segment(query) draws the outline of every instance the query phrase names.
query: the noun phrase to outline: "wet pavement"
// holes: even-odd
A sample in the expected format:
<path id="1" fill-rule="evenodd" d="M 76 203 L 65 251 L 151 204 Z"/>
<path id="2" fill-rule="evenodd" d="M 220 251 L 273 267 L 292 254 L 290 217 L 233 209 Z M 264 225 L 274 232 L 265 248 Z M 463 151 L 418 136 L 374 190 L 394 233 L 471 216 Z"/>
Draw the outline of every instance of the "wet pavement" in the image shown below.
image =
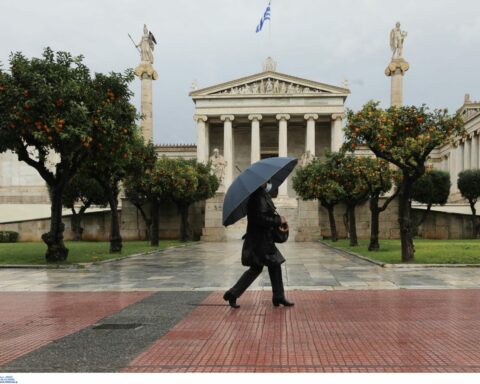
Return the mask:
<path id="1" fill-rule="evenodd" d="M 240 309 L 231 309 L 222 299 L 223 291 L 232 285 L 245 270 L 240 264 L 241 241 L 224 243 L 197 243 L 152 254 L 132 257 L 79 269 L 0 269 L 0 372 L 480 372 L 480 268 L 384 268 L 318 243 L 286 243 L 279 247 L 288 261 L 282 266 L 287 296 L 297 304 L 293 308 L 272 307 L 268 275 L 265 271 L 248 291 L 239 299 Z"/>
<path id="2" fill-rule="evenodd" d="M 89 266 L 83 269 L 0 269 L 0 291 L 127 291 L 204 290 L 208 291 L 228 289 L 246 269 L 240 263 L 241 241 L 232 241 L 227 243 L 197 243 L 184 247 L 173 248 L 157 253 L 129 258 L 107 263 Z M 288 242 L 278 246 L 288 261 L 282 266 L 285 288 L 292 290 L 396 289 L 401 288 L 413 289 L 470 288 L 480 288 L 480 268 L 384 268 L 319 243 L 302 243 Z M 257 280 L 251 288 L 255 289 L 269 289 L 269 279 L 266 271 Z"/>

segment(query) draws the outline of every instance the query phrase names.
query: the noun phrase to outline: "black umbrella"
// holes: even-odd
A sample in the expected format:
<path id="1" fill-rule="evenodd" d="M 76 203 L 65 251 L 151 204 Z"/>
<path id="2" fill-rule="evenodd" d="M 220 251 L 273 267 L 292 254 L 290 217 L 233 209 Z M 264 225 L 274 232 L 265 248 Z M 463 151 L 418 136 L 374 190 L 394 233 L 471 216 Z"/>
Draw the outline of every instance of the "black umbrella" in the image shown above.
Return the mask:
<path id="1" fill-rule="evenodd" d="M 233 224 L 242 218 L 247 214 L 248 197 L 263 184 L 271 179 L 272 188 L 278 188 L 293 170 L 298 161 L 296 158 L 286 157 L 272 157 L 261 160 L 253 164 L 239 175 L 231 185 L 225 195 L 223 207 L 223 225 L 226 226 Z"/>

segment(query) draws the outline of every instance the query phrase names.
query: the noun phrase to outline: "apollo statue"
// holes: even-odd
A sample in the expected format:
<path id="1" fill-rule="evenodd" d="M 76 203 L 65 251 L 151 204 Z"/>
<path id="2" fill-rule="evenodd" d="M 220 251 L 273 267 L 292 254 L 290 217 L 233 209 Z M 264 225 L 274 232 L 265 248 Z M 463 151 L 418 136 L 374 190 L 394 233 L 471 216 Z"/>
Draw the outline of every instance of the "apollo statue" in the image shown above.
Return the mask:
<path id="1" fill-rule="evenodd" d="M 403 57 L 403 46 L 404 40 L 407 35 L 407 32 L 401 30 L 400 27 L 400 22 L 397 22 L 395 28 L 392 29 L 390 33 L 390 46 L 393 53 L 392 55 L 392 59 L 399 59 Z"/>

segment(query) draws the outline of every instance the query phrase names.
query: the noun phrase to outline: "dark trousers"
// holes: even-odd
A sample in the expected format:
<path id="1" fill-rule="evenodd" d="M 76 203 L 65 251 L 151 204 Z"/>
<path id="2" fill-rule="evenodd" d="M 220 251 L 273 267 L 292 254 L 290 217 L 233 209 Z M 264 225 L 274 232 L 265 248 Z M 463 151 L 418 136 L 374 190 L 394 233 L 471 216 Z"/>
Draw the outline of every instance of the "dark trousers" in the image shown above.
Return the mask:
<path id="1" fill-rule="evenodd" d="M 263 271 L 263 266 L 253 266 L 246 270 L 237 282 L 229 291 L 233 296 L 237 298 L 241 296 L 245 291 Z M 268 267 L 268 270 L 272 287 L 273 299 L 279 299 L 284 298 L 284 290 L 281 267 L 279 264 L 278 266 Z"/>

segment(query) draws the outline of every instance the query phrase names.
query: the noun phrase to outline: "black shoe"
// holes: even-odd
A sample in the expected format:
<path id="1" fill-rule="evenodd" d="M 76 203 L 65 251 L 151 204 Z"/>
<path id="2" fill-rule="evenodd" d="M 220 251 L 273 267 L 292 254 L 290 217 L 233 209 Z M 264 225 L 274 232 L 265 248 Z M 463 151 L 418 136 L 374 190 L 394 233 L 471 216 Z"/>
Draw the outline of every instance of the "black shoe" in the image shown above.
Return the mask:
<path id="1" fill-rule="evenodd" d="M 272 301 L 274 306 L 277 307 L 281 304 L 284 306 L 294 306 L 294 303 L 292 302 L 287 301 L 285 298 L 273 298 Z"/>
<path id="2" fill-rule="evenodd" d="M 223 296 L 223 298 L 224 300 L 229 302 L 229 305 L 233 308 L 238 308 L 241 306 L 236 303 L 236 299 L 238 299 L 229 291 L 227 291 Z"/>

